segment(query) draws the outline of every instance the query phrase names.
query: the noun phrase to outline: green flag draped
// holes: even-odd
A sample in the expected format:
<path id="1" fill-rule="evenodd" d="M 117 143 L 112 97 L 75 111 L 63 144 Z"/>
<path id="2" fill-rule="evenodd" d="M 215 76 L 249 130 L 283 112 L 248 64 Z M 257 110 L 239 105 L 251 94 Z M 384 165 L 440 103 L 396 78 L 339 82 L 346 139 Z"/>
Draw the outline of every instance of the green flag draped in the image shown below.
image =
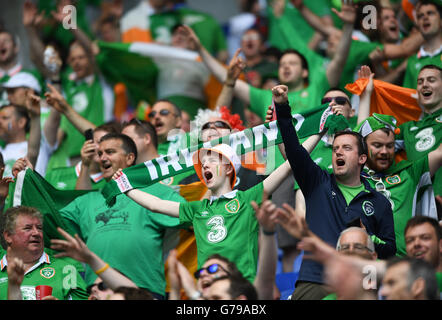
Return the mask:
<path id="1" fill-rule="evenodd" d="M 90 191 L 82 190 L 57 190 L 40 175 L 31 169 L 27 169 L 18 173 L 16 180 L 9 185 L 9 193 L 5 205 L 5 209 L 21 205 L 33 207 L 37 208 L 43 215 L 44 221 L 44 231 L 43 229 L 45 247 L 50 247 L 50 239 L 58 238 L 62 238 L 55 228 L 60 227 L 72 235 L 76 232 L 70 229 L 58 212 L 61 209 L 77 197 Z"/>
<path id="2" fill-rule="evenodd" d="M 115 197 L 120 194 L 133 189 L 144 187 L 175 175 L 193 169 L 192 155 L 199 149 L 203 147 L 205 148 L 222 143 L 229 144 L 238 155 L 243 155 L 249 152 L 267 148 L 282 143 L 282 139 L 276 120 L 268 123 L 263 124 L 204 143 L 193 145 L 189 147 L 125 169 L 123 171 L 123 175 L 116 181 L 113 180 L 107 183 L 101 192 L 106 199 L 106 203 L 111 207 L 115 202 Z M 301 139 L 320 132 L 323 127 L 330 127 L 337 128 L 336 122 L 340 123 L 339 127 L 349 127 L 343 116 L 332 115 L 328 117 L 331 113 L 331 108 L 322 105 L 300 114 L 293 114 L 293 123 L 298 135 Z"/>

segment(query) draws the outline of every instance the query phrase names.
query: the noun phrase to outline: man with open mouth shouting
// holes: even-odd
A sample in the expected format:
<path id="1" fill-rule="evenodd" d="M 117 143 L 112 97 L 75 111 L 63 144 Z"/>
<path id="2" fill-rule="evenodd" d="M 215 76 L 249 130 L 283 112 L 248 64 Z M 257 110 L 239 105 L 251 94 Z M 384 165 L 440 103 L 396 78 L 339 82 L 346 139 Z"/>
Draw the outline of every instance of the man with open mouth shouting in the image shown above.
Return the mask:
<path id="1" fill-rule="evenodd" d="M 311 158 L 300 144 L 293 124 L 287 97 L 288 88 L 283 85 L 272 88 L 273 92 L 278 123 L 282 136 L 288 160 L 292 168 L 295 178 L 304 194 L 306 205 L 306 221 L 310 229 L 322 239 L 335 247 L 340 232 L 350 226 L 363 226 L 372 239 L 376 239 L 375 244 L 375 250 L 380 258 L 384 259 L 395 254 L 396 250 L 392 210 L 389 201 L 381 194 L 375 191 L 364 178 L 359 175 L 367 159 L 367 152 L 361 136 L 357 133 L 350 131 L 340 131 L 335 134 L 332 149 L 332 157 L 333 175 L 321 169 Z M 304 259 L 302 263 L 292 300 L 303 299 L 321 299 L 328 294 L 327 288 L 323 285 L 323 269 L 321 265 L 311 260 Z"/>

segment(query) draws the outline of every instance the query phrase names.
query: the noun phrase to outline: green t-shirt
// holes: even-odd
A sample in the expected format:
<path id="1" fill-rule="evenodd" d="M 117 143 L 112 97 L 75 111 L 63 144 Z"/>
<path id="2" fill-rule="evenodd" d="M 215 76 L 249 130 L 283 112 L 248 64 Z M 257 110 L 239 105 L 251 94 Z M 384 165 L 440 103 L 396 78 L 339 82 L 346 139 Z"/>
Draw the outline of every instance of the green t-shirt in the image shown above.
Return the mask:
<path id="1" fill-rule="evenodd" d="M 382 193 L 385 195 L 392 205 L 397 252 L 395 253 L 399 256 L 406 256 L 406 250 L 404 234 L 405 227 L 409 219 L 415 216 L 427 212 L 420 212 L 420 208 L 421 192 L 431 184 L 431 180 L 429 172 L 428 157 L 423 157 L 415 161 L 403 161 L 397 164 L 393 164 L 386 172 L 382 179 L 382 183 L 387 191 Z M 380 187 L 379 178 L 367 178 L 367 180 L 375 190 L 377 182 Z"/>
<path id="2" fill-rule="evenodd" d="M 438 66 L 442 68 L 442 57 L 441 52 L 432 57 L 428 56 L 422 57 L 420 55 L 420 51 L 418 53 L 408 58 L 406 69 L 403 82 L 403 87 L 417 89 L 417 79 L 420 69 L 426 65 L 432 64 Z"/>
<path id="3" fill-rule="evenodd" d="M 436 272 L 436 276 L 438 284 L 439 290 L 442 296 L 442 272 Z"/>
<path id="4" fill-rule="evenodd" d="M 57 189 L 62 190 L 74 190 L 79 176 L 81 167 L 81 163 L 78 163 L 76 166 L 56 168 L 46 172 L 45 179 L 47 181 Z M 106 184 L 106 180 L 102 179 L 102 174 L 101 172 L 92 176 L 91 175 L 91 180 L 92 190 L 98 190 L 102 188 Z"/>
<path id="5" fill-rule="evenodd" d="M 332 293 L 328 295 L 321 300 L 337 300 L 337 296 L 336 293 Z"/>
<path id="6" fill-rule="evenodd" d="M 263 185 L 262 182 L 245 191 L 239 191 L 235 190 L 213 201 L 207 199 L 185 203 L 181 204 L 179 213 L 180 217 L 180 222 L 193 224 L 197 247 L 197 252 L 198 268 L 200 268 L 210 255 L 217 253 L 227 258 L 236 264 L 241 273 L 252 283 L 256 274 L 258 255 L 258 245 L 259 225 L 250 202 L 255 200 L 259 205 L 262 201 Z"/>
<path id="7" fill-rule="evenodd" d="M 75 265 L 64 258 L 56 258 L 44 252 L 39 261 L 25 275 L 21 287 L 22 296 L 23 300 L 36 300 L 35 287 L 39 285 L 47 285 L 53 287 L 52 295 L 60 300 L 88 300 L 88 295 L 86 289 L 86 285 Z M 7 293 L 8 281 L 6 255 L 4 250 L 0 250 L 2 258 L 1 262 L 0 281 L 0 300 L 7 300 Z"/>
<path id="8" fill-rule="evenodd" d="M 361 192 L 364 191 L 366 191 L 364 184 L 361 183 L 359 186 L 350 186 L 344 185 L 338 182 L 337 181 L 337 185 L 342 193 L 346 201 L 347 205 Z"/>
<path id="9" fill-rule="evenodd" d="M 442 138 L 442 108 L 432 114 L 425 114 L 421 121 L 410 121 L 400 125 L 400 133 L 396 137 L 396 142 L 406 151 L 407 159 L 413 161 L 422 157 L 434 150 L 440 145 Z M 433 178 L 433 186 L 435 195 L 442 195 L 442 171 L 440 167 Z"/>
<path id="10" fill-rule="evenodd" d="M 113 267 L 123 273 L 138 286 L 149 290 L 160 295 L 164 295 L 166 285 L 164 271 L 163 246 L 165 229 L 179 227 L 179 219 L 152 212 L 139 205 L 123 194 L 116 197 L 116 205 L 110 208 L 105 204 L 105 199 L 100 192 L 90 192 L 77 198 L 64 208 L 60 212 L 66 223 L 82 237 L 90 249 Z M 156 184 L 140 189 L 159 198 L 179 202 L 184 202 L 183 198 L 169 187 L 159 184 Z M 88 285 L 92 284 L 96 277 L 95 273 L 87 266 L 85 280 Z"/>

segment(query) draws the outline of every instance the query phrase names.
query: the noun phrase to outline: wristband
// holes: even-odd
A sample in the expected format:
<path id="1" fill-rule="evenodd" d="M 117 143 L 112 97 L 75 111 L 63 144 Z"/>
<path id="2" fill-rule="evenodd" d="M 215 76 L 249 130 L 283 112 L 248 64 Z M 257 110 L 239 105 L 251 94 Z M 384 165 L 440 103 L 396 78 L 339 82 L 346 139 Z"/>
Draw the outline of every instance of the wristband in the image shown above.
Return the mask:
<path id="1" fill-rule="evenodd" d="M 275 234 L 275 231 L 267 231 L 263 229 L 262 230 L 263 234 L 267 236 L 271 236 Z"/>
<path id="2" fill-rule="evenodd" d="M 101 268 L 95 271 L 94 271 L 96 275 L 98 275 L 102 273 L 108 269 L 110 267 L 108 263 L 106 263 L 105 266 L 104 266 Z"/>

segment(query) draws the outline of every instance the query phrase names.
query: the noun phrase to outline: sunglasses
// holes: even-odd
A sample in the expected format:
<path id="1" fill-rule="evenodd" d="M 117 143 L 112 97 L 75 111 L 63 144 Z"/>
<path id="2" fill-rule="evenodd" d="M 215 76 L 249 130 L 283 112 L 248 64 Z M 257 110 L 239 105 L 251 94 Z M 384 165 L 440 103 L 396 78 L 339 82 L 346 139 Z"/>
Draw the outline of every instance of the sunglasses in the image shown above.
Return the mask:
<path id="1" fill-rule="evenodd" d="M 222 129 L 226 129 L 231 130 L 231 127 L 225 122 L 221 121 L 217 120 L 219 121 L 209 122 L 205 123 L 202 127 L 202 131 L 203 130 L 209 129 L 212 124 L 213 126 L 214 124 L 215 128 Z"/>
<path id="2" fill-rule="evenodd" d="M 345 105 L 345 103 L 349 103 L 350 104 L 349 100 L 345 97 L 341 96 L 336 96 L 338 97 L 330 97 L 324 98 L 321 100 L 321 104 L 329 103 L 333 101 L 333 100 L 339 105 Z"/>
<path id="3" fill-rule="evenodd" d="M 199 269 L 194 273 L 194 277 L 197 279 L 199 279 L 203 271 L 205 270 L 210 274 L 212 274 L 216 273 L 220 270 L 222 270 L 228 273 L 221 265 L 214 263 L 216 264 L 209 265 L 208 267 Z"/>
<path id="4" fill-rule="evenodd" d="M 164 116 L 166 116 L 172 113 L 172 112 L 166 109 L 163 109 L 159 111 L 159 115 Z M 148 115 L 149 118 L 154 118 L 156 116 L 157 112 L 158 111 L 151 111 Z"/>
<path id="5" fill-rule="evenodd" d="M 93 287 L 96 286 L 99 291 L 104 291 L 108 289 L 109 289 L 107 285 L 103 282 L 101 282 L 97 284 L 93 284 L 87 287 L 87 291 L 90 296 Z"/>
<path id="6" fill-rule="evenodd" d="M 376 191 L 381 193 L 382 194 L 393 204 L 391 200 L 391 192 L 388 190 L 387 190 L 385 185 L 381 177 L 379 177 L 371 176 L 371 178 L 375 183 L 375 189 Z"/>

